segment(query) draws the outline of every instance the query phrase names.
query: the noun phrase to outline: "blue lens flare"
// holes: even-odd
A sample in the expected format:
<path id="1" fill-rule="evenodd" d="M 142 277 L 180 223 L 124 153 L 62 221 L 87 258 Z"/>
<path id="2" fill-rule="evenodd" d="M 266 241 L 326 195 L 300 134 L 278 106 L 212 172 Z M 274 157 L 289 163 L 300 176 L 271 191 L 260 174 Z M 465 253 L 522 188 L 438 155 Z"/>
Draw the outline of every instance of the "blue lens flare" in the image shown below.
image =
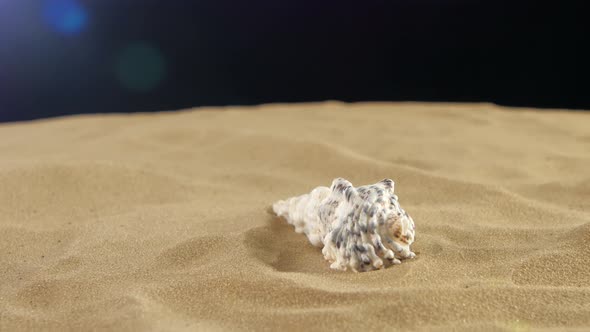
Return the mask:
<path id="1" fill-rule="evenodd" d="M 125 47 L 119 54 L 116 65 L 116 71 L 119 82 L 125 89 L 136 92 L 149 92 L 158 86 L 166 74 L 166 63 L 164 57 L 157 47 L 149 43 L 143 42 L 136 42 Z"/>
<path id="2" fill-rule="evenodd" d="M 67 35 L 75 35 L 84 30 L 88 20 L 88 16 L 84 7 L 74 0 L 45 0 L 43 3 L 43 16 L 47 24 L 48 24 L 55 30 L 60 33 Z"/>

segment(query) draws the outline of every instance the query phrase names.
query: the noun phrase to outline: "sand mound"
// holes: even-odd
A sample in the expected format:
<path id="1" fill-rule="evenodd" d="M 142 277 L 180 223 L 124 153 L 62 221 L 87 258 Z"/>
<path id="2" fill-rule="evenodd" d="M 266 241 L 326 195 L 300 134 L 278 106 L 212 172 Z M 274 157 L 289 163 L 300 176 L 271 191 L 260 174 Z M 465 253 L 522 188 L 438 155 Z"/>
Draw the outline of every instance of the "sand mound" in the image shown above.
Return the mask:
<path id="1" fill-rule="evenodd" d="M 491 105 L 413 104 L 357 104 L 325 103 L 202 110 L 155 114 L 80 116 L 0 126 L 0 272 L 0 330 L 230 330 L 439 329 L 475 330 L 590 329 L 590 196 L 589 113 L 499 108 Z M 331 271 L 320 252 L 282 220 L 268 213 L 268 206 L 276 200 L 303 193 L 340 175 L 359 185 L 391 177 L 404 207 L 417 223 L 416 259 L 382 270 L 359 274 Z"/>

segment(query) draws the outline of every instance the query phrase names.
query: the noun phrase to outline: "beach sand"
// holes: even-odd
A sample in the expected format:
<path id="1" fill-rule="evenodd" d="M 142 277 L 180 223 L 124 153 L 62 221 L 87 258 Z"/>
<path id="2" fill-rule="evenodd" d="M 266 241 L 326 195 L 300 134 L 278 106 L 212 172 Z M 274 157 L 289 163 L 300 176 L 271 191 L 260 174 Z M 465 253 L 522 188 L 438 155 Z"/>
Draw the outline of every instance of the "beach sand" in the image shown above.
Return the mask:
<path id="1" fill-rule="evenodd" d="M 198 109 L 163 113 L 123 115 L 86 115 L 0 125 L 0 331 L 35 330 L 305 330 L 489 330 L 508 331 L 590 329 L 590 113 L 507 108 L 486 104 L 358 103 L 329 102 Z M 418 257 L 383 270 L 361 273 L 332 271 L 319 250 L 284 221 L 271 215 L 267 209 L 274 201 L 307 192 L 319 185 L 329 186 L 334 177 L 346 177 L 356 186 L 394 178 L 400 203 L 416 222 L 417 236 L 413 248 Z"/>

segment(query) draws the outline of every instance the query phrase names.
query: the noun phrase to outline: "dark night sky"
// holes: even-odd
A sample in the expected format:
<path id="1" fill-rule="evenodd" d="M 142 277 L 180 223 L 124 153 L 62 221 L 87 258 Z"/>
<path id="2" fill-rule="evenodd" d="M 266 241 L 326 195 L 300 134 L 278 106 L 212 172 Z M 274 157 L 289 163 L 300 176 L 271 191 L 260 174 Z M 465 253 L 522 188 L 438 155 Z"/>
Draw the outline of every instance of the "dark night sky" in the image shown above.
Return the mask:
<path id="1" fill-rule="evenodd" d="M 553 2 L 551 6 L 533 2 L 413 0 L 366 1 L 216 0 L 186 1 L 34 0 L 0 0 L 0 121 L 20 120 L 76 113 L 126 112 L 167 110 L 206 105 L 226 105 L 329 100 L 359 101 L 364 100 L 487 101 L 508 105 L 590 109 L 588 52 L 586 48 L 588 25 L 587 13 L 579 2 Z M 81 16 L 61 15 L 73 7 Z"/>

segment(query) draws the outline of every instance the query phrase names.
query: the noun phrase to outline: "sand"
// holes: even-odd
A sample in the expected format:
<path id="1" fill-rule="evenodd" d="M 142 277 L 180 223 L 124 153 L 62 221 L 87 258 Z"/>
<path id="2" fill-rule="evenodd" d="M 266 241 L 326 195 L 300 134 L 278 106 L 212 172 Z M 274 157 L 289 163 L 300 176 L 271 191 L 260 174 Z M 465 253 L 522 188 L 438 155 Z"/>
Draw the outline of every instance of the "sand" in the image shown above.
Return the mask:
<path id="1" fill-rule="evenodd" d="M 590 329 L 590 113 L 506 108 L 485 104 L 353 103 L 324 103 L 199 109 L 165 113 L 125 115 L 86 115 L 0 125 L 0 331 L 33 330 L 308 330 L 489 330 L 508 331 Z M 329 185 L 334 177 L 345 177 L 358 186 L 393 177 L 402 206 L 412 215 L 417 224 L 416 259 L 386 269 L 365 273 L 331 271 L 321 252 L 282 220 L 271 216 L 266 210 L 273 201 L 307 192 L 317 185 Z"/>

